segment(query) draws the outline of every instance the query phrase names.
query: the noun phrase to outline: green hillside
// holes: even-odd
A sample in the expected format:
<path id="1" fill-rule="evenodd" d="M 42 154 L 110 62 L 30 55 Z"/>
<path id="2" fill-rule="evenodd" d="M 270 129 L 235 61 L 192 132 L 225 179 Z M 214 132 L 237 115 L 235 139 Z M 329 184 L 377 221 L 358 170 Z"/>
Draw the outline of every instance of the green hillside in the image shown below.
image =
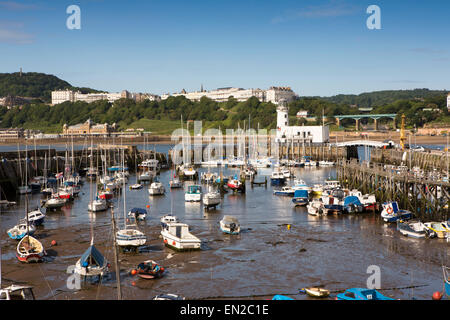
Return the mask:
<path id="1" fill-rule="evenodd" d="M 41 73 L 32 72 L 26 73 L 0 73 L 0 97 L 11 96 L 27 97 L 39 99 L 48 103 L 51 99 L 51 91 L 55 90 L 68 89 L 79 90 L 85 93 L 92 92 L 98 92 L 97 90 L 86 88 L 80 88 L 74 87 L 69 83 L 56 77 L 57 76 Z"/>

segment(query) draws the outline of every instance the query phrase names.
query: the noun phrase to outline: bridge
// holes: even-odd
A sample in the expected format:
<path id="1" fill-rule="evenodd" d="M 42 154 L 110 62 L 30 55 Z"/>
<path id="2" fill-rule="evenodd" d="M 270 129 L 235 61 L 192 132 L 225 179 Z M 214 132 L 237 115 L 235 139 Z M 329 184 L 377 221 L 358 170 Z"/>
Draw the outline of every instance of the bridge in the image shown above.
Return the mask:
<path id="1" fill-rule="evenodd" d="M 363 140 L 357 140 L 353 141 L 349 141 L 340 143 L 335 143 L 330 145 L 340 147 L 355 146 L 367 146 L 377 148 L 382 148 L 390 146 L 390 144 L 377 141 Z"/>
<path id="2" fill-rule="evenodd" d="M 375 130 L 378 130 L 378 122 L 377 124 L 378 119 L 383 118 L 390 118 L 394 120 L 394 129 L 396 128 L 395 121 L 397 114 L 365 114 L 361 115 L 341 115 L 335 116 L 337 125 L 340 126 L 340 121 L 343 119 L 352 119 L 356 121 L 356 129 L 358 132 L 359 128 L 359 124 L 361 119 L 365 118 L 369 118 L 374 120 L 375 128 Z"/>

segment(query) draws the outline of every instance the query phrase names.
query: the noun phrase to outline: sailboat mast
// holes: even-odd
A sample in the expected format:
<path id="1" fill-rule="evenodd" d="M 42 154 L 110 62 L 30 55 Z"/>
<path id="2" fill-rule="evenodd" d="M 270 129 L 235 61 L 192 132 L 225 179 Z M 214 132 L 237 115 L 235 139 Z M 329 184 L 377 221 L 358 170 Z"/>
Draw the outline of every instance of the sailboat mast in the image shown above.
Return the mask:
<path id="1" fill-rule="evenodd" d="M 121 284 L 120 279 L 120 267 L 119 263 L 117 246 L 116 237 L 116 228 L 114 216 L 114 207 L 111 207 L 111 219 L 113 231 L 113 248 L 114 252 L 115 268 L 116 277 L 117 285 L 117 298 L 118 300 L 122 300 Z"/>

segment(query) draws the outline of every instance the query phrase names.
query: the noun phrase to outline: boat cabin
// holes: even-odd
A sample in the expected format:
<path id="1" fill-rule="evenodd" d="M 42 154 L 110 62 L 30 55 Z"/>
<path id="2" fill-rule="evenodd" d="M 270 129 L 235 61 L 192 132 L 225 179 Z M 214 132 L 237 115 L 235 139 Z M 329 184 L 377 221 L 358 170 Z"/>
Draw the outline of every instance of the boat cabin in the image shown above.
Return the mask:
<path id="1" fill-rule="evenodd" d="M 4 289 L 0 289 L 0 300 L 35 300 L 35 297 L 31 286 L 25 286 L 11 285 L 11 286 Z"/>

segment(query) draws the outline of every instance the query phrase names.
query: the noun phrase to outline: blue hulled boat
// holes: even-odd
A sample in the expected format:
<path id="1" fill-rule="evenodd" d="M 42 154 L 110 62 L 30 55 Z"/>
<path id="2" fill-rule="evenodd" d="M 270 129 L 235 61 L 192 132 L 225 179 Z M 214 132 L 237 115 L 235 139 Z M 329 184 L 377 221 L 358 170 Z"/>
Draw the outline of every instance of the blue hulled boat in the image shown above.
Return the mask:
<path id="1" fill-rule="evenodd" d="M 412 212 L 407 210 L 400 210 L 396 201 L 390 201 L 392 202 L 387 202 L 383 204 L 382 203 L 383 211 L 381 212 L 381 216 L 385 222 L 395 222 L 398 220 L 408 220 L 412 218 L 413 216 Z"/>
<path id="2" fill-rule="evenodd" d="M 348 213 L 359 213 L 363 212 L 364 208 L 364 207 L 357 196 L 348 196 L 344 198 L 344 211 L 346 211 Z"/>
<path id="3" fill-rule="evenodd" d="M 293 197 L 292 202 L 297 206 L 303 206 L 307 205 L 309 201 L 309 197 L 308 192 L 307 190 L 296 190 L 294 194 L 294 199 Z"/>
<path id="4" fill-rule="evenodd" d="M 343 293 L 341 293 L 337 295 L 337 300 L 395 300 L 393 299 L 383 295 L 377 291 L 373 289 L 355 288 L 350 288 L 352 289 L 348 289 Z"/>

